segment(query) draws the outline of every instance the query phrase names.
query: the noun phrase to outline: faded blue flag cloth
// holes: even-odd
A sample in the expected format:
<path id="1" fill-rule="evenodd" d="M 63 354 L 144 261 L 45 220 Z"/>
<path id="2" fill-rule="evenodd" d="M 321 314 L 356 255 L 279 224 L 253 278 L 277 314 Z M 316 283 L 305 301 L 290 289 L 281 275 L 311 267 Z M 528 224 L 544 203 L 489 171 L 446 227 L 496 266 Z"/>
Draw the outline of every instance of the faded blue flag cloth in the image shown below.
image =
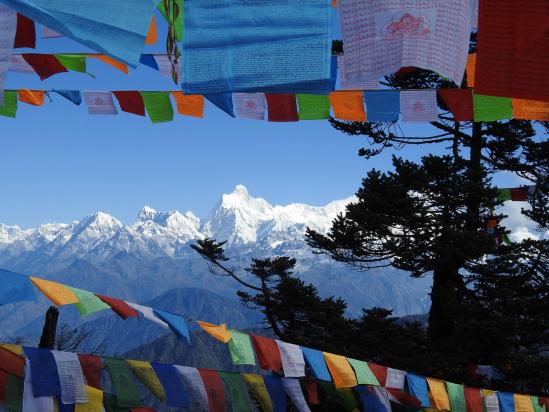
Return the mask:
<path id="1" fill-rule="evenodd" d="M 376 91 L 368 91 L 364 93 L 364 99 L 366 104 L 367 116 L 367 121 L 372 122 L 395 122 L 399 120 L 400 106 L 400 96 L 399 91 L 393 90 L 380 90 Z"/>
<path id="2" fill-rule="evenodd" d="M 374 387 L 369 386 L 359 385 L 353 389 L 359 394 L 362 404 L 362 410 L 370 412 L 388 412 L 387 406 L 381 401 L 379 397 L 376 393 Z"/>
<path id="3" fill-rule="evenodd" d="M 50 396 L 61 396 L 61 389 L 57 365 L 54 357 L 50 350 L 37 348 L 23 347 L 24 353 L 30 363 L 32 388 L 35 397 Z"/>
<path id="4" fill-rule="evenodd" d="M 82 96 L 80 91 L 76 90 L 61 90 L 53 89 L 53 93 L 54 92 L 62 96 L 76 105 L 80 105 L 82 102 Z"/>
<path id="5" fill-rule="evenodd" d="M 34 284 L 33 285 L 28 277 L 20 274 L 0 269 L 0 306 L 19 301 L 37 301 Z"/>
<path id="6" fill-rule="evenodd" d="M 156 315 L 169 325 L 169 326 L 178 336 L 186 339 L 190 344 L 190 337 L 187 325 L 184 319 L 180 316 L 172 313 L 154 309 L 154 314 Z"/>
<path id="7" fill-rule="evenodd" d="M 233 106 L 232 93 L 225 93 L 223 94 L 214 94 L 204 95 L 205 98 L 213 104 L 233 118 L 235 117 Z"/>
<path id="8" fill-rule="evenodd" d="M 190 399 L 182 383 L 179 378 L 177 371 L 173 365 L 152 363 L 152 366 L 157 376 L 161 383 L 165 393 L 167 406 L 185 408 L 190 406 Z"/>
<path id="9" fill-rule="evenodd" d="M 428 393 L 427 382 L 425 377 L 412 374 L 408 373 L 406 376 L 407 383 L 409 392 L 421 402 L 421 406 L 427 408 L 431 406 Z"/>
<path id="10" fill-rule="evenodd" d="M 287 403 L 286 396 L 282 382 L 281 377 L 277 376 L 272 376 L 266 375 L 262 377 L 272 403 L 273 408 L 273 412 L 285 412 L 287 409 Z"/>
<path id="11" fill-rule="evenodd" d="M 332 381 L 332 379 L 325 362 L 322 352 L 309 348 L 301 347 L 305 360 L 307 364 L 313 372 L 314 376 L 318 379 L 326 381 Z"/>
<path id="12" fill-rule="evenodd" d="M 500 412 L 515 412 L 515 406 L 514 397 L 513 393 L 501 392 L 497 392 L 500 408 Z"/>
<path id="13" fill-rule="evenodd" d="M 142 54 L 140 58 L 140 63 L 147 66 L 152 68 L 158 71 L 159 67 L 153 54 Z"/>
<path id="14" fill-rule="evenodd" d="M 332 32 L 332 9 L 330 0 L 309 0 L 305 1 L 285 0 L 266 1 L 262 0 L 184 0 L 183 78 L 183 89 L 185 93 L 212 94 L 231 92 L 323 93 L 330 91 L 331 82 L 330 75 Z"/>
<path id="15" fill-rule="evenodd" d="M 25 16 L 98 52 L 106 54 L 133 67 L 137 66 L 143 49 L 146 36 L 148 32 L 155 4 L 154 0 L 105 0 L 83 1 L 51 0 L 0 0 L 3 3 Z"/>

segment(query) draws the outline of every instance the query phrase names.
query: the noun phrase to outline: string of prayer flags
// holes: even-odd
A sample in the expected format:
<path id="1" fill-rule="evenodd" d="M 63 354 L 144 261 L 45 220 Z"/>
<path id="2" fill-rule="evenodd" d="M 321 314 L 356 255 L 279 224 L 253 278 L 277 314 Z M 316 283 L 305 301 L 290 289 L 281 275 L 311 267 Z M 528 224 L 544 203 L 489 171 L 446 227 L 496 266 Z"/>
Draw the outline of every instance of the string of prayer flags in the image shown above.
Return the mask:
<path id="1" fill-rule="evenodd" d="M 482 95 L 473 93 L 474 119 L 476 122 L 481 121 L 488 122 L 512 118 L 512 103 L 510 98 Z"/>
<path id="2" fill-rule="evenodd" d="M 233 92 L 250 92 L 263 91 L 286 93 L 326 93 L 330 91 L 331 83 L 330 72 L 332 33 L 332 9 L 329 2 L 322 0 L 312 0 L 302 3 L 291 0 L 280 0 L 275 3 L 263 2 L 255 4 L 251 14 L 249 3 L 227 2 L 220 0 L 193 0 L 190 4 L 185 2 L 185 36 L 183 40 L 183 90 L 190 93 L 211 94 Z"/>
<path id="3" fill-rule="evenodd" d="M 54 55 L 46 54 L 27 53 L 22 55 L 24 60 L 31 66 L 35 73 L 39 76 L 42 81 L 54 75 L 59 73 L 68 72 L 67 68 L 60 63 L 60 62 Z"/>
<path id="4" fill-rule="evenodd" d="M 0 269 L 0 306 L 18 301 L 37 301 L 35 290 L 28 277 L 13 272 Z M 2 106 L 0 106 L 0 114 L 2 110 Z"/>
<path id="5" fill-rule="evenodd" d="M 368 385 L 379 386 L 379 383 L 376 377 L 370 369 L 368 363 L 358 360 L 351 358 L 347 358 L 347 360 L 353 368 L 357 379 L 357 383 L 360 385 Z"/>
<path id="6" fill-rule="evenodd" d="M 273 94 L 267 93 L 266 96 L 268 111 L 268 121 L 273 122 L 293 122 L 299 120 L 295 98 L 295 94 Z"/>
<path id="7" fill-rule="evenodd" d="M 264 115 L 266 106 L 265 103 L 265 94 L 261 93 L 234 93 L 234 97 L 236 105 L 236 110 L 239 117 L 244 118 L 259 120 L 264 120 L 266 116 Z"/>
<path id="8" fill-rule="evenodd" d="M 451 412 L 466 412 L 466 405 L 463 385 L 449 382 L 446 382 L 446 387 L 451 408 Z"/>
<path id="9" fill-rule="evenodd" d="M 303 353 L 301 349 L 298 345 L 293 344 L 284 342 L 279 340 L 275 340 L 279 350 L 281 357 L 282 364 L 285 377 L 300 377 L 305 376 L 305 362 L 303 357 Z"/>
<path id="10" fill-rule="evenodd" d="M 286 397 L 281 377 L 279 376 L 272 376 L 266 375 L 262 377 L 267 391 L 272 404 L 273 412 L 283 412 L 287 411 L 287 406 Z"/>
<path id="11" fill-rule="evenodd" d="M 88 403 L 84 404 L 76 404 L 75 407 L 74 412 L 103 412 L 103 391 L 97 389 L 86 385 L 86 394 L 88 399 Z"/>
<path id="12" fill-rule="evenodd" d="M 212 412 L 225 412 L 227 403 L 225 398 L 223 382 L 217 371 L 204 369 L 198 369 L 198 371 L 206 391 L 208 404 L 208 410 Z"/>
<path id="13" fill-rule="evenodd" d="M 41 106 L 44 104 L 44 100 L 45 92 L 40 90 L 34 90 L 22 89 L 18 91 L 18 97 L 19 101 L 32 105 L 37 106 Z"/>
<path id="14" fill-rule="evenodd" d="M 32 388 L 35 397 L 61 396 L 61 389 L 59 375 L 54 357 L 51 351 L 44 349 L 25 347 L 24 350 L 25 355 L 31 366 Z"/>
<path id="15" fill-rule="evenodd" d="M 88 54 L 87 57 L 92 58 L 98 59 L 106 64 L 111 66 L 124 73 L 127 74 L 129 73 L 128 66 L 125 64 L 109 56 L 101 54 Z"/>
<path id="16" fill-rule="evenodd" d="M 451 409 L 450 402 L 444 381 L 439 380 L 431 378 L 427 378 L 427 381 L 435 409 L 450 411 Z"/>
<path id="17" fill-rule="evenodd" d="M 310 409 L 306 402 L 305 398 L 302 391 L 300 383 L 298 379 L 286 378 L 282 378 L 282 383 L 286 393 L 292 402 L 299 412 L 310 412 Z"/>
<path id="18" fill-rule="evenodd" d="M 150 363 L 145 361 L 135 360 L 126 360 L 127 364 L 131 369 L 133 373 L 141 382 L 144 386 L 148 388 L 151 393 L 161 402 L 165 402 L 165 394 L 162 385 Z"/>
<path id="19" fill-rule="evenodd" d="M 332 377 L 336 388 L 353 387 L 357 385 L 356 377 L 352 367 L 344 356 L 324 352 L 323 354 L 328 368 Z"/>
<path id="20" fill-rule="evenodd" d="M 515 412 L 515 403 L 513 393 L 501 392 L 497 392 L 497 397 L 499 401 L 499 406 L 500 412 Z"/>
<path id="21" fill-rule="evenodd" d="M 254 353 L 249 335 L 238 331 L 230 330 L 231 338 L 228 342 L 229 351 L 233 364 L 238 365 L 256 365 Z"/>
<path id="22" fill-rule="evenodd" d="M 270 412 L 274 410 L 266 387 L 262 376 L 254 374 L 247 373 L 243 373 L 242 377 L 246 383 L 249 387 L 252 395 L 260 405 L 262 411 Z"/>
<path id="23" fill-rule="evenodd" d="M 100 383 L 103 366 L 102 360 L 99 356 L 84 354 L 78 354 L 78 358 L 87 383 L 88 385 L 97 389 L 100 389 Z"/>
<path id="24" fill-rule="evenodd" d="M 17 110 L 17 91 L 5 90 L 3 93 L 3 105 L 0 105 L 0 115 L 6 117 L 15 118 Z"/>
<path id="25" fill-rule="evenodd" d="M 179 315 L 174 314 L 170 312 L 154 309 L 154 314 L 167 324 L 174 333 L 180 337 L 186 339 L 189 344 L 190 342 L 190 337 L 189 333 L 188 328 L 184 319 Z M 234 333 L 233 336 L 234 339 Z"/>
<path id="26" fill-rule="evenodd" d="M 34 21 L 19 13 L 17 13 L 17 19 L 16 32 L 13 47 L 16 48 L 35 48 L 36 44 L 36 31 Z"/>
<path id="27" fill-rule="evenodd" d="M 57 306 L 61 306 L 69 304 L 73 304 L 78 303 L 78 297 L 66 286 L 62 284 L 52 281 L 37 278 L 33 277 L 30 277 L 31 282 L 51 301 Z"/>
<path id="28" fill-rule="evenodd" d="M 68 70 L 75 71 L 83 73 L 87 73 L 86 66 L 86 55 L 82 54 L 56 54 L 55 57 L 60 63 L 62 65 Z"/>
<path id="29" fill-rule="evenodd" d="M 464 386 L 464 395 L 466 408 L 466 412 L 483 412 L 483 402 L 482 397 L 481 390 L 477 388 L 470 387 Z"/>
<path id="30" fill-rule="evenodd" d="M 85 403 L 89 402 L 86 393 L 84 376 L 76 353 L 57 351 L 52 351 L 58 372 L 61 390 L 61 399 L 63 404 Z"/>
<path id="31" fill-rule="evenodd" d="M 409 392 L 421 402 L 421 406 L 425 408 L 430 408 L 431 406 L 427 384 L 426 378 L 414 374 L 408 373 L 406 378 Z"/>
<path id="32" fill-rule="evenodd" d="M 230 342 L 231 336 L 231 332 L 227 330 L 226 324 L 216 325 L 206 322 L 200 321 L 198 320 L 197 322 L 202 329 L 209 334 L 218 340 L 224 343 Z"/>
<path id="33" fill-rule="evenodd" d="M 329 372 L 325 362 L 323 352 L 309 348 L 301 347 L 303 354 L 306 363 L 312 371 L 316 379 L 331 381 L 332 379 Z"/>
<path id="34" fill-rule="evenodd" d="M 166 401 L 166 406 L 179 407 L 190 407 L 190 400 L 187 393 L 178 376 L 177 369 L 172 365 L 153 363 L 152 366 L 162 385 L 165 393 Z"/>
<path id="35" fill-rule="evenodd" d="M 147 112 L 152 122 L 156 123 L 172 121 L 174 114 L 169 92 L 152 92 L 148 91 L 146 92 L 140 92 Z"/>
<path id="36" fill-rule="evenodd" d="M 122 111 L 142 116 L 145 116 L 145 108 L 144 104 L 143 99 L 140 93 L 136 91 L 113 91 L 113 93 L 117 99 L 119 104 Z"/>
<path id="37" fill-rule="evenodd" d="M 178 91 L 174 91 L 170 93 L 174 99 L 176 103 L 176 109 L 178 114 L 183 115 L 202 118 L 204 117 L 204 97 L 200 95 L 187 95 Z"/>
<path id="38" fill-rule="evenodd" d="M 330 101 L 328 95 L 312 94 L 297 94 L 297 99 L 299 110 L 299 120 L 315 120 L 328 119 L 330 116 Z"/>
<path id="39" fill-rule="evenodd" d="M 400 108 L 400 96 L 398 91 L 387 91 L 370 91 L 364 94 L 364 99 L 365 99 L 368 121 L 373 122 L 395 122 L 399 120 Z"/>
<path id="40" fill-rule="evenodd" d="M 60 95 L 70 101 L 76 105 L 80 105 L 82 102 L 82 96 L 80 91 L 76 90 L 65 90 L 53 89 L 52 91 Z"/>
<path id="41" fill-rule="evenodd" d="M 400 109 L 402 113 L 402 120 L 409 122 L 433 122 L 439 120 L 437 115 L 438 109 L 436 97 L 436 90 L 432 89 L 426 89 L 424 90 L 400 90 Z"/>
<path id="42" fill-rule="evenodd" d="M 217 107 L 230 116 L 234 118 L 235 116 L 233 106 L 232 93 L 224 93 L 222 94 L 210 94 L 204 95 L 205 98 Z"/>
<path id="43" fill-rule="evenodd" d="M 249 399 L 247 395 L 247 390 L 244 382 L 240 374 L 236 372 L 218 372 L 227 388 L 233 412 L 252 412 L 253 410 Z"/>
<path id="44" fill-rule="evenodd" d="M 123 407 L 135 407 L 140 405 L 138 390 L 132 378 L 132 372 L 125 360 L 107 357 L 102 358 L 106 368 L 111 378 L 114 391 L 118 402 L 118 406 Z"/>
<path id="45" fill-rule="evenodd" d="M 387 388 L 391 388 L 403 390 L 405 386 L 405 380 L 407 372 L 400 370 L 392 368 L 387 368 L 387 376 L 385 386 Z"/>
<path id="46" fill-rule="evenodd" d="M 520 99 L 512 99 L 512 110 L 513 118 L 517 119 L 530 120 L 536 120 L 549 121 L 549 101 L 545 102 L 541 101 L 528 100 Z"/>
<path id="47" fill-rule="evenodd" d="M 49 412 L 53 412 L 54 406 L 54 398 L 50 396 L 35 396 L 33 392 L 33 388 L 31 382 L 32 367 L 28 359 L 26 361 L 26 372 L 24 379 L 23 397 L 22 406 L 22 411 L 32 411 Z"/>
<path id="48" fill-rule="evenodd" d="M 4 104 L 3 98 L 5 80 L 10 64 L 10 59 L 12 54 L 17 27 L 17 15 L 13 9 L 4 5 L 0 4 L 0 106 Z"/>
<path id="49" fill-rule="evenodd" d="M 72 287 L 68 287 L 77 297 L 78 301 L 75 305 L 79 311 L 80 315 L 87 315 L 111 308 L 101 300 L 94 294 L 90 292 Z"/>
<path id="50" fill-rule="evenodd" d="M 174 365 L 177 372 L 185 384 L 193 398 L 197 400 L 203 410 L 208 410 L 208 399 L 205 386 L 201 376 L 197 368 L 190 367 L 186 366 Z"/>
<path id="51" fill-rule="evenodd" d="M 364 108 L 364 99 L 363 92 L 359 91 L 338 91 L 330 93 L 330 100 L 334 113 L 334 117 L 341 120 L 361 122 L 366 121 L 366 114 Z"/>
<path id="52" fill-rule="evenodd" d="M 89 115 L 114 115 L 118 114 L 118 112 L 115 105 L 110 92 L 83 92 L 84 97 L 88 110 Z"/>
<path id="53" fill-rule="evenodd" d="M 138 312 L 127 304 L 127 303 L 121 300 L 103 295 L 99 294 L 95 295 L 105 303 L 110 306 L 112 310 L 124 320 L 130 317 L 138 318 Z"/>
<path id="54" fill-rule="evenodd" d="M 454 117 L 454 121 L 472 121 L 474 116 L 473 105 L 473 98 L 472 91 L 468 89 L 453 88 L 455 89 L 442 89 L 438 90 L 439 95 Z"/>
<path id="55" fill-rule="evenodd" d="M 282 368 L 281 356 L 275 341 L 272 339 L 252 334 L 251 337 L 260 368 L 262 369 L 271 370 L 277 372 L 281 372 Z"/>

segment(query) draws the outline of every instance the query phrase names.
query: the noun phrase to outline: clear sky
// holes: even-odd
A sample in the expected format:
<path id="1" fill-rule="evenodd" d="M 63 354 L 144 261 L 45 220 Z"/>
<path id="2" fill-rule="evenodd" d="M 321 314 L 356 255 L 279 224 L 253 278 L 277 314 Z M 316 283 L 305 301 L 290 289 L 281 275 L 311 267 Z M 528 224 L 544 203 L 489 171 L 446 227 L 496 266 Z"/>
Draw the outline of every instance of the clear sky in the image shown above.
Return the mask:
<path id="1" fill-rule="evenodd" d="M 236 184 L 244 184 L 253 196 L 260 196 L 275 204 L 298 202 L 317 205 L 349 196 L 355 192 L 367 170 L 373 167 L 384 169 L 389 168 L 391 151 L 375 159 L 367 161 L 357 156 L 357 150 L 365 144 L 365 138 L 347 136 L 334 130 L 326 120 L 281 124 L 231 118 L 207 103 L 205 119 L 178 116 L 170 123 L 153 125 L 148 118 L 122 113 L 117 116 L 88 116 L 84 102 L 79 108 L 56 94 L 52 94 L 53 101 L 39 108 L 20 103 L 17 119 L 0 118 L 0 222 L 28 228 L 46 222 L 68 222 L 98 211 L 108 212 L 126 223 L 132 222 L 144 204 L 160 210 L 191 210 L 200 217 L 206 216 L 222 194 L 232 191 Z M 58 74 L 42 82 L 37 75 L 9 73 L 6 88 L 105 90 L 176 90 L 174 83 L 143 64 L 126 75 L 99 61 L 88 59 L 88 70 L 95 78 L 79 73 Z M 37 52 L 87 52 L 85 47 L 66 39 L 38 40 Z M 442 150 L 430 146 L 420 150 L 410 147 L 399 151 L 403 156 L 418 159 L 425 150 Z M 163 52 L 165 35 L 161 30 L 157 45 L 146 48 L 145 53 Z M 426 125 L 413 126 L 414 133 L 426 133 Z"/>

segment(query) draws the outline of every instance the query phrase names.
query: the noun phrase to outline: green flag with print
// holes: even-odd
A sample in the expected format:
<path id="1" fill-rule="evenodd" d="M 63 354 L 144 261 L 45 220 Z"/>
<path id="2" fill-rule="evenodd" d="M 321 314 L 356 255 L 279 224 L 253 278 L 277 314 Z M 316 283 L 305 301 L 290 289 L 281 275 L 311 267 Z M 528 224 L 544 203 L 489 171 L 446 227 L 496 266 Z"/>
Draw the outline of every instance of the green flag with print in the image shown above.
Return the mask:
<path id="1" fill-rule="evenodd" d="M 247 334 L 232 330 L 230 330 L 232 336 L 228 343 L 230 354 L 233 364 L 238 365 L 254 365 L 256 364 L 255 360 L 254 353 L 251 342 L 250 336 Z"/>

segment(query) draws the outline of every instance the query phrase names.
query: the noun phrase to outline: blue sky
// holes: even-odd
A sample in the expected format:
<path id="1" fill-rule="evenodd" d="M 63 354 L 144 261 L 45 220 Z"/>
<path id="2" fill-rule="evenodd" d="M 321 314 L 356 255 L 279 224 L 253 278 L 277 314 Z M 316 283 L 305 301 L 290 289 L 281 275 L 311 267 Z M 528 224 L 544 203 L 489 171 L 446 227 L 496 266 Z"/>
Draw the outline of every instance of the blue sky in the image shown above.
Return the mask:
<path id="1" fill-rule="evenodd" d="M 38 108 L 20 103 L 17 119 L 0 118 L 0 222 L 28 228 L 44 222 L 68 222 L 97 211 L 110 213 L 126 223 L 133 221 L 141 208 L 146 205 L 162 210 L 191 210 L 201 217 L 206 216 L 222 194 L 232 191 L 236 184 L 244 184 L 253 196 L 260 196 L 275 204 L 297 202 L 318 205 L 353 194 L 360 185 L 360 180 L 370 168 L 388 169 L 392 150 L 375 159 L 367 161 L 357 156 L 357 150 L 365 144 L 365 138 L 347 136 L 332 129 L 328 122 L 316 121 L 282 124 L 232 119 L 208 103 L 204 120 L 180 116 L 170 123 L 153 125 L 147 118 L 121 113 L 117 116 L 89 116 L 84 103 L 79 108 L 58 95 L 52 95 L 53 100 Z M 140 66 L 126 75 L 99 61 L 88 59 L 88 70 L 95 78 L 80 73 L 63 73 L 42 82 L 36 75 L 10 74 L 5 88 L 105 90 L 175 90 L 172 82 L 147 66 Z M 87 52 L 85 47 L 66 39 L 38 40 L 37 52 Z M 397 153 L 417 160 L 426 150 L 439 151 L 443 149 L 431 146 L 420 149 L 408 147 Z M 163 52 L 165 34 L 161 31 L 157 45 L 146 48 L 145 52 Z M 416 133 L 427 133 L 427 126 L 422 125 L 411 128 Z"/>

